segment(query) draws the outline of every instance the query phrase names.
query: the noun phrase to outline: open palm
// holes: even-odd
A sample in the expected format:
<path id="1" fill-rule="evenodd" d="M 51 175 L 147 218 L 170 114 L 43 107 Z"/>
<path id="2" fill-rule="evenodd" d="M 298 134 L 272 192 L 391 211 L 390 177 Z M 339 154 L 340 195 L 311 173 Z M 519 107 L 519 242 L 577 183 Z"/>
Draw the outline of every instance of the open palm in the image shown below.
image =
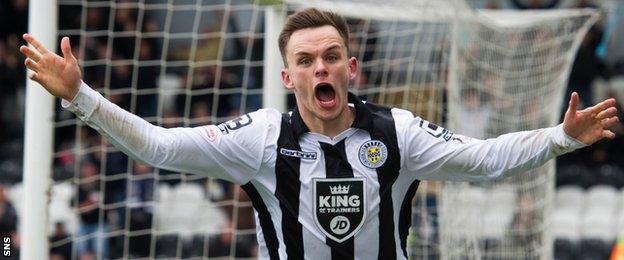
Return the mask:
<path id="1" fill-rule="evenodd" d="M 61 42 L 61 46 L 63 57 L 51 52 L 36 39 L 31 35 L 24 33 L 23 38 L 33 46 L 21 46 L 20 50 L 27 58 L 25 62 L 26 67 L 32 71 L 30 78 L 43 86 L 48 92 L 57 97 L 71 101 L 79 90 L 81 78 L 81 73 L 76 58 L 72 55 L 69 37 L 64 37 Z"/>
<path id="2" fill-rule="evenodd" d="M 608 129 L 618 124 L 619 120 L 617 116 L 617 109 L 615 108 L 616 100 L 611 98 L 603 101 L 591 107 L 578 111 L 577 107 L 579 103 L 579 96 L 575 91 L 571 96 L 568 109 L 564 117 L 563 127 L 566 134 L 588 145 L 590 145 L 604 138 L 615 139 L 615 134 Z"/>

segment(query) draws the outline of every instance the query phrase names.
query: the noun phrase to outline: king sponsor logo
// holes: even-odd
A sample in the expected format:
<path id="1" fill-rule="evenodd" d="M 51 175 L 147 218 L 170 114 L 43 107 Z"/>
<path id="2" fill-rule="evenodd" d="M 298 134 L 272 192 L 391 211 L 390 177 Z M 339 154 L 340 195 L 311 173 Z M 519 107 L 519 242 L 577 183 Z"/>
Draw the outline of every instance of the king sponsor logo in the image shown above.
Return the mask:
<path id="1" fill-rule="evenodd" d="M 334 178 L 330 179 L 324 178 L 316 178 L 313 180 L 314 212 L 315 221 L 319 229 L 328 237 L 336 242 L 340 243 L 354 236 L 361 228 L 366 218 L 366 182 L 364 178 Z"/>

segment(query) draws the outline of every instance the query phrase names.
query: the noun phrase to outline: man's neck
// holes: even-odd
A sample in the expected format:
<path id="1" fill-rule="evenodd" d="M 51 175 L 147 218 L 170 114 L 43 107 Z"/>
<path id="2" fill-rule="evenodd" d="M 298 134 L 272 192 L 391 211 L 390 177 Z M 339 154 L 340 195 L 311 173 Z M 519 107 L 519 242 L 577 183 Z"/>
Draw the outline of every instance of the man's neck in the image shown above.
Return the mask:
<path id="1" fill-rule="evenodd" d="M 352 124 L 355 119 L 356 110 L 352 107 L 348 106 L 338 117 L 333 120 L 322 120 L 308 113 L 304 112 L 300 110 L 301 116 L 303 121 L 311 132 L 317 133 L 333 138 L 346 130 L 351 127 Z"/>

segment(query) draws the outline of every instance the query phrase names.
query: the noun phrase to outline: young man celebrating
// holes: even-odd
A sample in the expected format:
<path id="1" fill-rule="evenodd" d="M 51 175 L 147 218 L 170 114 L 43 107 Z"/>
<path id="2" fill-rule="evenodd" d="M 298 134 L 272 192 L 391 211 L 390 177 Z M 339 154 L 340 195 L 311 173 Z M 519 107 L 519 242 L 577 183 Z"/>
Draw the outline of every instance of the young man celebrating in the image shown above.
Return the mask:
<path id="1" fill-rule="evenodd" d="M 473 181 L 494 179 L 536 167 L 559 155 L 614 135 L 608 128 L 618 123 L 614 100 L 610 99 L 581 111 L 576 110 L 579 100 L 577 93 L 572 94 L 563 124 L 550 128 L 507 134 L 494 139 L 478 140 L 455 134 L 413 115 L 408 111 L 365 103 L 347 91 L 349 83 L 357 75 L 358 65 L 357 59 L 348 56 L 349 33 L 345 20 L 336 14 L 307 8 L 289 17 L 278 40 L 285 67 L 281 72 L 283 84 L 295 94 L 297 106 L 291 113 L 283 114 L 273 109 L 263 109 L 216 126 L 166 129 L 153 125 L 111 103 L 81 81 L 81 75 L 67 37 L 61 40 L 62 57 L 50 52 L 29 34 L 23 36 L 34 48 L 23 46 L 19 49 L 27 56 L 25 63 L 32 72 L 31 77 L 52 94 L 63 99 L 63 105 L 129 155 L 156 167 L 225 179 L 241 185 L 251 199 L 255 208 L 261 259 L 407 259 L 406 238 L 410 226 L 411 202 L 420 180 L 436 180 Z"/>

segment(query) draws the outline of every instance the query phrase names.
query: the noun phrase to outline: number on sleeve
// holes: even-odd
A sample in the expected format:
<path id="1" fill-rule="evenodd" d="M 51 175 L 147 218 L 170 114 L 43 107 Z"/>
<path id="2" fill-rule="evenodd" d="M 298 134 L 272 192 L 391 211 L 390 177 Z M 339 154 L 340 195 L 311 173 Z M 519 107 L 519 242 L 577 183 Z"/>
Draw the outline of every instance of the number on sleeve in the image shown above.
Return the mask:
<path id="1" fill-rule="evenodd" d="M 218 125 L 218 127 L 224 135 L 228 134 L 231 130 L 232 131 L 239 129 L 252 123 L 252 118 L 247 114 L 242 116 L 235 119 L 233 119 Z"/>

